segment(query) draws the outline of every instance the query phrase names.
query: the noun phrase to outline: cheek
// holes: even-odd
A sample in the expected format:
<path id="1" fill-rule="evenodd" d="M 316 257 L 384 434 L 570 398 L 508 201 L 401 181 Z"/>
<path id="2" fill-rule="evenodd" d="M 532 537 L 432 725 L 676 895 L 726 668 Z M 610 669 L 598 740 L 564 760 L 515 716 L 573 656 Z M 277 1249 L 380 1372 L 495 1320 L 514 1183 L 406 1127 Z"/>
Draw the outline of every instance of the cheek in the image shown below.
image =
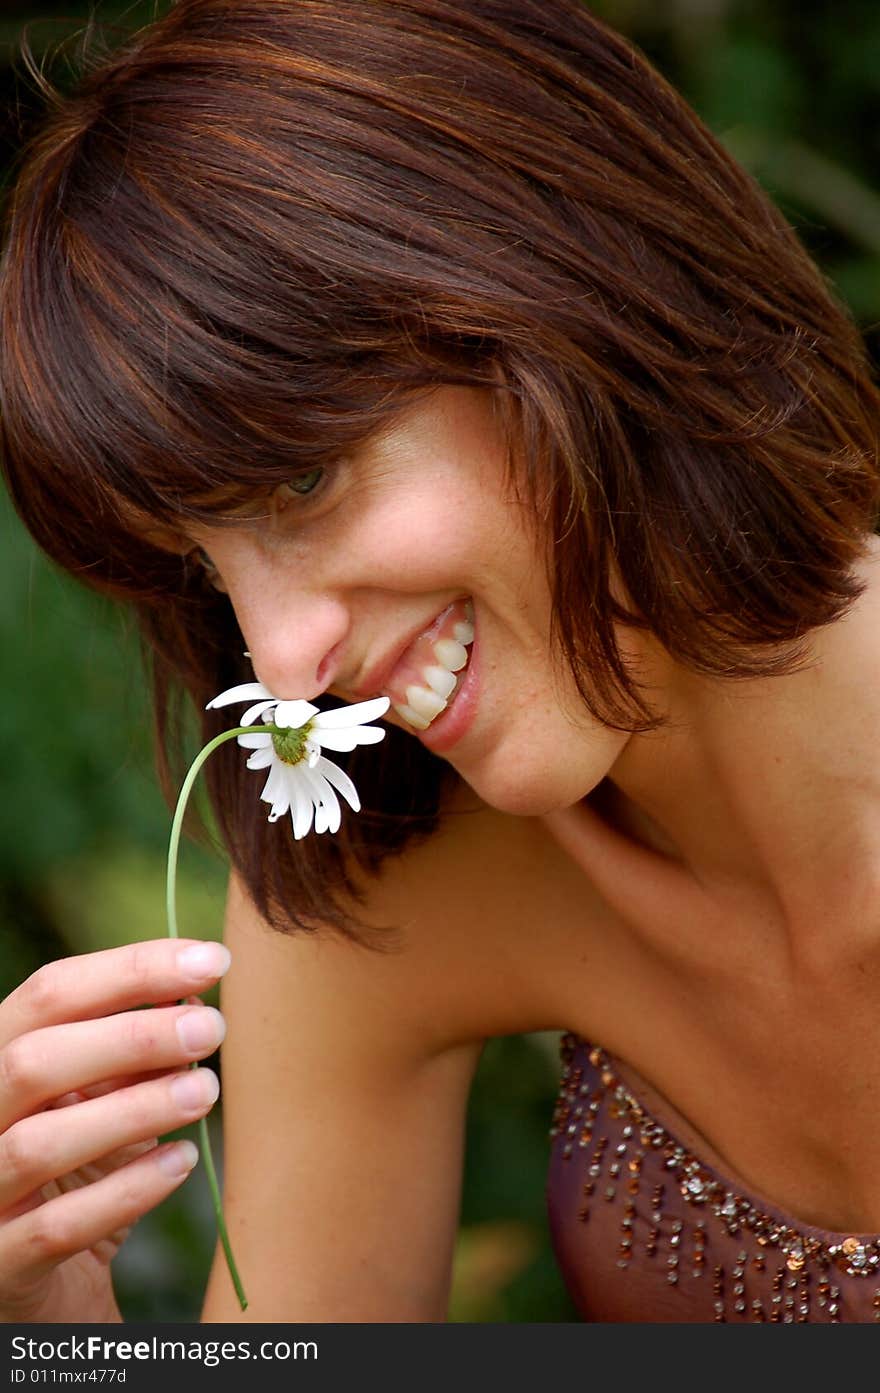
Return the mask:
<path id="1" fill-rule="evenodd" d="M 446 488 L 418 491 L 365 510 L 357 522 L 338 543 L 353 563 L 370 568 L 370 582 L 380 585 L 385 577 L 399 589 L 402 577 L 410 576 L 411 589 L 459 586 L 478 573 L 485 573 L 497 565 L 503 553 L 504 527 L 490 525 L 485 504 L 480 509 L 470 493 L 450 483 Z"/>

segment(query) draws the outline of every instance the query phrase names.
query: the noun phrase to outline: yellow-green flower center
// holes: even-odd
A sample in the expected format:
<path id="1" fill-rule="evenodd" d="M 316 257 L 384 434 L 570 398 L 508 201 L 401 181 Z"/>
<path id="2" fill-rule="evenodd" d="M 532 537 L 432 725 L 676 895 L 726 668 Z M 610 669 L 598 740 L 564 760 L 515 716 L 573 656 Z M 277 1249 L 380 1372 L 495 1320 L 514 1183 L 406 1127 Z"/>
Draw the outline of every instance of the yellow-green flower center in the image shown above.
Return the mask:
<path id="1" fill-rule="evenodd" d="M 311 721 L 304 726 L 296 728 L 277 728 L 271 737 L 275 752 L 282 761 L 290 765 L 295 765 L 306 758 L 305 744 L 311 729 Z"/>

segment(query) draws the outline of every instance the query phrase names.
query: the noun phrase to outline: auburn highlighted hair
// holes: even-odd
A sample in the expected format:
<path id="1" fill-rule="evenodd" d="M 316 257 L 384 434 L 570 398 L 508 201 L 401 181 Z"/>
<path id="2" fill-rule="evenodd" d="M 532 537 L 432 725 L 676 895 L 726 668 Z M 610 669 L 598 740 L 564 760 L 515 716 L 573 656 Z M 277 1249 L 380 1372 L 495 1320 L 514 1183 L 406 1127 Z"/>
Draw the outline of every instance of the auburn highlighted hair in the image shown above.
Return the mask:
<path id="1" fill-rule="evenodd" d="M 201 708 L 219 689 L 250 678 L 233 612 L 196 566 L 155 547 L 135 518 L 183 530 L 364 441 L 415 394 L 445 382 L 482 387 L 499 403 L 517 470 L 547 527 L 554 606 L 552 649 L 568 662 L 591 712 L 617 729 L 648 729 L 657 721 L 615 641 L 621 623 L 649 630 L 675 658 L 702 674 L 739 678 L 791 671 L 808 630 L 839 618 L 861 591 L 852 569 L 877 521 L 879 396 L 859 333 L 776 208 L 641 54 L 574 0 L 179 0 L 169 13 L 83 72 L 73 93 L 56 101 L 24 154 L 8 206 L 0 285 L 0 446 L 4 471 L 20 514 L 43 549 L 85 582 L 134 603 L 149 647 L 166 777 L 177 691 L 192 697 L 208 739 L 225 721 Z M 222 749 L 206 767 L 214 806 L 229 851 L 260 910 L 282 928 L 328 922 L 359 935 L 348 908 L 357 877 L 435 825 L 449 767 L 394 728 L 381 746 L 349 758 L 365 807 L 337 836 L 295 842 L 264 822 L 237 750 Z"/>

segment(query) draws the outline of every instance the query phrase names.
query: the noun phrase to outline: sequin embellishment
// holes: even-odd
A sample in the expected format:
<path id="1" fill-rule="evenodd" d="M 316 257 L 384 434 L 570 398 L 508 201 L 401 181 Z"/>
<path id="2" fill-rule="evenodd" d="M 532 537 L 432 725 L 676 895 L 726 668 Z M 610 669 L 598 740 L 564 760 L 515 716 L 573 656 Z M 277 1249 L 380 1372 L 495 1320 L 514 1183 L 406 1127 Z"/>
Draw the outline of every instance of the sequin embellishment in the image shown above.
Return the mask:
<path id="1" fill-rule="evenodd" d="M 567 1162 L 577 1156 L 585 1168 L 578 1220 L 586 1223 L 595 1204 L 615 1205 L 621 1213 L 617 1265 L 625 1270 L 639 1251 L 665 1271 L 665 1284 L 674 1289 L 686 1282 L 710 1282 L 715 1321 L 832 1322 L 866 1318 L 846 1309 L 846 1290 L 840 1286 L 840 1278 L 873 1279 L 872 1317 L 880 1323 L 880 1240 L 855 1235 L 831 1242 L 783 1223 L 732 1188 L 654 1119 L 615 1073 L 611 1057 L 568 1032 L 559 1042 L 563 1068 L 550 1134 Z M 734 1263 L 713 1261 L 713 1231 L 741 1241 Z M 676 1191 L 694 1217 L 688 1226 L 674 1213 L 670 1198 Z M 578 1050 L 586 1052 L 591 1068 L 589 1075 L 577 1060 Z M 663 1183 L 653 1183 L 659 1162 L 662 1166 Z M 642 1173 L 648 1169 L 652 1180 L 645 1189 Z M 603 1113 L 615 1127 L 602 1124 Z"/>

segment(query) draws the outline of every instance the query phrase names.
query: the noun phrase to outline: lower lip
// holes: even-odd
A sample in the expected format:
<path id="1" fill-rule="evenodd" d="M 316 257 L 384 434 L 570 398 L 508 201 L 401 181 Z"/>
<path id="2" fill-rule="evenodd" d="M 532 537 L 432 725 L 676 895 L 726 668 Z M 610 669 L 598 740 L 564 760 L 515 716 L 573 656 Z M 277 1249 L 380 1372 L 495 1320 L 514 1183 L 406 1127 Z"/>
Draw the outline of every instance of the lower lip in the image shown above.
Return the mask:
<path id="1" fill-rule="evenodd" d="M 463 680 L 454 697 L 451 705 L 431 722 L 430 726 L 423 731 L 413 731 L 419 740 L 434 753 L 443 754 L 459 742 L 471 727 L 476 715 L 479 688 L 477 642 L 476 636 L 470 647 L 469 657 Z"/>

